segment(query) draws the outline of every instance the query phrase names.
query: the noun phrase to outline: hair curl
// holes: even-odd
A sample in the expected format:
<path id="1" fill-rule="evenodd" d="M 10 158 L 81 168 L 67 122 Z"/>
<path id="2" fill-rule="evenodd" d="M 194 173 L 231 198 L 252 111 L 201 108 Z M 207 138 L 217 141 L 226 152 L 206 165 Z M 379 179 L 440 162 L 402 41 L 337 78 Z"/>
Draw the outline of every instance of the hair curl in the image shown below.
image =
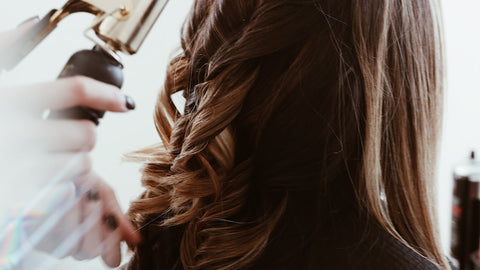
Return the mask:
<path id="1" fill-rule="evenodd" d="M 352 182 L 361 209 L 376 220 L 383 228 L 424 256 L 447 268 L 435 236 L 433 198 L 429 195 L 432 176 L 421 171 L 432 168 L 436 134 L 439 125 L 438 116 L 441 90 L 438 48 L 439 38 L 434 9 L 428 1 L 391 0 L 387 1 L 241 0 L 196 0 L 182 31 L 182 52 L 170 62 L 164 87 L 159 96 L 155 112 L 155 124 L 163 144 L 137 152 L 133 157 L 146 162 L 143 172 L 142 183 L 146 190 L 131 206 L 129 214 L 144 236 L 145 243 L 136 248 L 132 267 L 143 268 L 142 259 L 161 248 L 173 258 L 153 259 L 156 266 L 181 267 L 185 269 L 244 269 L 255 261 L 264 250 L 274 229 L 286 208 L 289 188 L 303 186 L 305 182 L 292 182 L 292 166 L 305 171 L 320 171 L 321 177 L 306 177 L 308 184 L 347 178 Z M 308 148 L 307 141 L 320 145 L 307 162 L 303 152 L 283 158 L 290 163 L 267 164 L 269 152 L 282 144 L 277 138 L 295 140 L 299 147 Z M 292 116 L 292 103 L 313 108 L 307 117 L 317 122 L 319 131 L 298 135 L 290 124 L 300 120 Z M 256 209 L 249 207 L 249 201 L 261 198 L 258 186 L 287 187 Z M 171 95 L 181 91 L 187 101 L 184 112 L 179 112 L 171 100 Z M 306 169 L 304 163 L 315 164 Z M 157 247 L 158 242 L 170 245 Z M 421 21 L 425 29 L 417 28 Z M 380 198 L 383 191 L 387 200 Z M 288 135 L 275 134 L 281 131 Z"/>

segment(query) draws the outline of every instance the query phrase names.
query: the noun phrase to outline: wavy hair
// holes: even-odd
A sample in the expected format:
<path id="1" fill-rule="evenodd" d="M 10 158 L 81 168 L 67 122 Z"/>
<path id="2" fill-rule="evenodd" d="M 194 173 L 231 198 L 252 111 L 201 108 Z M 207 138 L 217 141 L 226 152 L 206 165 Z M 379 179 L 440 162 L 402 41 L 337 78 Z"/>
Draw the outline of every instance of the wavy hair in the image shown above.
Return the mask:
<path id="1" fill-rule="evenodd" d="M 288 190 L 342 178 L 351 182 L 359 209 L 392 235 L 420 254 L 443 268 L 448 268 L 438 242 L 434 208 L 435 202 L 433 187 L 437 139 L 440 126 L 442 95 L 442 57 L 439 12 L 435 1 L 419 0 L 307 0 L 196 0 L 182 30 L 181 51 L 170 63 L 163 89 L 160 93 L 155 111 L 155 124 L 162 143 L 130 155 L 135 159 L 145 162 L 142 183 L 146 190 L 131 206 L 128 214 L 144 236 L 144 241 L 135 251 L 132 268 L 148 269 L 142 261 L 146 256 L 155 257 L 155 250 L 164 249 L 163 259 L 153 259 L 156 268 L 209 269 L 245 269 L 261 256 L 288 202 Z M 170 96 L 182 91 L 187 102 L 183 112 L 177 110 Z M 283 152 L 286 140 L 293 141 L 298 151 Z M 276 189 L 275 196 L 265 196 L 267 189 Z M 257 210 L 251 208 L 251 201 L 260 202 Z M 309 107 L 308 113 L 296 112 L 301 107 Z M 299 130 L 298 126 L 307 118 L 312 119 Z M 306 152 L 310 145 L 316 145 L 314 152 Z"/>

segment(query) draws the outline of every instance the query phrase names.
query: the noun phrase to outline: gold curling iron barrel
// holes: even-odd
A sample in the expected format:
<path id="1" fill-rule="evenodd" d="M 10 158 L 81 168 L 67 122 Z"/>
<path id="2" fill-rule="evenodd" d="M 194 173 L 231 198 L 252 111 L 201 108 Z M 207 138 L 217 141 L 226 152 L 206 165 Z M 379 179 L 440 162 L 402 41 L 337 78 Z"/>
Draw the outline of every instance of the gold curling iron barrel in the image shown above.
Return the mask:
<path id="1" fill-rule="evenodd" d="M 59 78 L 80 75 L 87 76 L 114 85 L 120 88 L 123 82 L 122 63 L 118 52 L 133 54 L 137 52 L 169 0 L 70 0 L 61 8 L 50 12 L 26 33 L 21 37 L 13 42 L 11 46 L 4 51 L 0 53 L 0 71 L 12 69 L 27 55 L 47 36 L 56 28 L 60 21 L 73 13 L 84 12 L 95 15 L 92 25 L 85 31 L 85 35 L 96 44 L 94 49 L 81 51 L 72 56 L 61 73 Z M 51 112 L 51 118 L 74 118 L 89 119 L 98 124 L 98 118 L 103 117 L 103 113 L 88 108 L 78 107 L 59 112 Z"/>
<path id="2" fill-rule="evenodd" d="M 93 30 L 94 34 L 89 33 L 92 31 L 86 31 L 85 34 L 104 50 L 109 54 L 118 59 L 117 51 L 129 54 L 133 54 L 137 52 L 169 0 L 70 0 L 60 9 L 51 11 L 39 22 L 20 38 L 13 42 L 11 46 L 4 51 L 0 53 L 0 70 L 5 69 L 9 70 L 15 66 L 48 35 L 56 28 L 60 21 L 72 14 L 82 12 L 90 13 L 96 16 L 91 26 L 88 30 Z"/>
<path id="3" fill-rule="evenodd" d="M 97 15 L 91 27 L 94 31 L 96 35 L 107 48 L 114 51 L 121 51 L 125 53 L 132 54 L 136 53 L 150 31 L 168 1 L 166 0 L 70 0 L 66 5 L 51 17 L 51 23 L 56 24 L 62 19 L 72 13 L 79 12 L 88 12 Z"/>

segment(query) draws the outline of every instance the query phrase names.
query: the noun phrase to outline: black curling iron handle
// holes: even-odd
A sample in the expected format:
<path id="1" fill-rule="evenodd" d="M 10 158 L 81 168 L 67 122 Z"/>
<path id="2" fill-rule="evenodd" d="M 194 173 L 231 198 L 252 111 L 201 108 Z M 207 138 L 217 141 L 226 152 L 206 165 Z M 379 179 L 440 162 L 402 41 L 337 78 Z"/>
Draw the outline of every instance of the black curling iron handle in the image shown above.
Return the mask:
<path id="1" fill-rule="evenodd" d="M 75 76 L 85 76 L 121 88 L 123 83 L 123 65 L 102 50 L 97 46 L 90 50 L 83 50 L 76 53 L 71 57 L 60 74 L 58 78 L 63 78 Z M 48 117 L 50 119 L 87 119 L 93 121 L 97 126 L 99 123 L 99 119 L 103 117 L 105 112 L 81 106 L 61 110 L 51 111 Z"/>

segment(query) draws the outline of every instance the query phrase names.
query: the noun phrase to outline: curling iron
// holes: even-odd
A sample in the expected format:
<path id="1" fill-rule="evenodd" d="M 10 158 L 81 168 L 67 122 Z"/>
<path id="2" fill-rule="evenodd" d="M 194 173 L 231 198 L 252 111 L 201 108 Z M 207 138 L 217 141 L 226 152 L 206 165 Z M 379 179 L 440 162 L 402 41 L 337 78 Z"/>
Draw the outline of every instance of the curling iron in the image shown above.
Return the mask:
<path id="1" fill-rule="evenodd" d="M 137 52 L 169 0 L 69 0 L 62 8 L 50 11 L 45 17 L 38 22 L 26 33 L 0 54 L 0 70 L 11 70 L 57 27 L 61 20 L 74 13 L 84 12 L 96 15 L 90 27 L 83 34 L 96 45 L 93 49 L 80 51 L 74 54 L 67 63 L 58 78 L 79 75 L 87 76 L 100 81 L 114 85 L 121 88 L 123 81 L 123 66 L 119 52 L 132 55 Z M 58 118 L 88 119 L 98 124 L 98 119 L 103 117 L 104 112 L 82 107 L 78 107 L 56 112 L 51 112 L 49 118 Z"/>

